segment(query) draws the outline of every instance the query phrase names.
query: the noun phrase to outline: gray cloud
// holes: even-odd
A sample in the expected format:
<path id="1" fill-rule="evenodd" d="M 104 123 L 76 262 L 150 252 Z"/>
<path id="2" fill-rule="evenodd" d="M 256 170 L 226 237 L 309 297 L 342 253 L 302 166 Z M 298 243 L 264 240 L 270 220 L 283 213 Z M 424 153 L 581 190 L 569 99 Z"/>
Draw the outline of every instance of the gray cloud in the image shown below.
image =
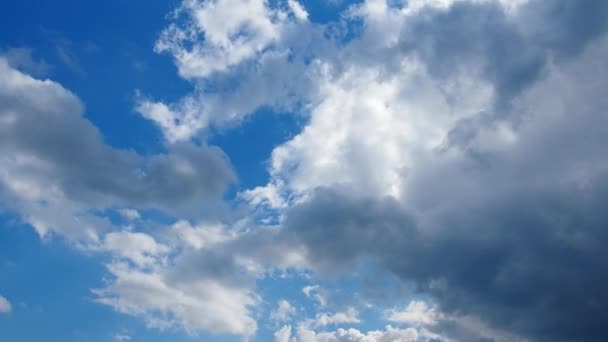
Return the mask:
<path id="1" fill-rule="evenodd" d="M 83 106 L 75 96 L 55 82 L 36 80 L 9 67 L 5 60 L 0 60 L 0 77 L 3 81 L 0 87 L 0 149 L 3 155 L 1 160 L 3 172 L 2 186 L 6 191 L 22 198 L 29 193 L 16 190 L 20 188 L 42 193 L 35 201 L 31 198 L 26 200 L 33 203 L 52 202 L 67 200 L 75 202 L 83 209 L 118 206 L 129 206 L 161 209 L 174 213 L 191 213 L 211 203 L 218 202 L 227 184 L 236 179 L 223 152 L 218 147 L 183 144 L 169 146 L 166 154 L 143 156 L 133 151 L 116 149 L 104 143 L 100 132 L 82 116 Z M 2 205 L 11 206 L 7 199 Z"/>
<path id="2" fill-rule="evenodd" d="M 608 102 L 603 94 L 608 84 L 608 73 L 604 60 L 608 45 L 605 37 L 584 49 L 575 60 L 548 67 L 547 75 L 522 91 L 517 108 L 510 109 L 526 117 L 513 133 L 514 137 L 502 141 L 499 124 L 495 122 L 480 126 L 481 134 L 469 136 L 465 130 L 460 138 L 466 141 L 467 149 L 454 149 L 421 157 L 404 176 L 405 191 L 402 199 L 365 196 L 349 186 L 319 188 L 305 200 L 287 211 L 284 221 L 286 240 L 305 246 L 305 253 L 315 267 L 328 272 L 351 272 L 361 258 L 374 258 L 379 265 L 437 300 L 444 312 L 453 315 L 469 315 L 480 317 L 492 327 L 539 341 L 604 341 L 607 337 L 603 324 L 608 318 L 608 298 L 606 294 L 608 259 L 604 246 L 608 239 L 605 227 L 608 218 L 604 205 L 608 199 L 608 164 L 604 155 L 606 145 Z"/>
<path id="3" fill-rule="evenodd" d="M 544 75 L 545 67 L 552 61 L 567 60 L 576 56 L 591 42 L 603 34 L 608 28 L 608 5 L 603 1 L 561 1 L 557 0 L 541 1 L 532 0 L 516 10 L 514 14 L 507 14 L 501 5 L 496 2 L 473 3 L 469 2 L 456 2 L 446 10 L 440 9 L 427 9 L 407 22 L 401 34 L 400 51 L 417 55 L 426 63 L 429 71 L 438 77 L 445 77 L 456 72 L 478 72 L 495 87 L 497 110 L 502 111 L 514 98 Z"/>
<path id="4" fill-rule="evenodd" d="M 608 178 L 602 176 L 597 182 L 598 187 L 592 193 L 578 191 L 571 186 L 555 189 L 531 189 L 469 208 L 455 208 L 444 214 L 437 231 L 427 231 L 428 227 L 412 223 L 407 211 L 390 200 L 355 199 L 328 189 L 322 190 L 308 202 L 293 209 L 285 224 L 298 241 L 307 247 L 307 255 L 317 267 L 332 272 L 350 272 L 356 258 L 375 257 L 388 270 L 398 275 L 406 282 L 411 282 L 423 293 L 430 294 L 440 302 L 443 310 L 448 313 L 479 316 L 495 327 L 541 340 L 602 340 L 606 338 L 603 323 L 608 317 L 605 307 L 608 302 L 604 289 L 608 284 L 608 278 L 602 276 L 608 257 L 603 246 L 608 237 L 603 228 L 607 218 L 601 205 L 607 198 Z"/>

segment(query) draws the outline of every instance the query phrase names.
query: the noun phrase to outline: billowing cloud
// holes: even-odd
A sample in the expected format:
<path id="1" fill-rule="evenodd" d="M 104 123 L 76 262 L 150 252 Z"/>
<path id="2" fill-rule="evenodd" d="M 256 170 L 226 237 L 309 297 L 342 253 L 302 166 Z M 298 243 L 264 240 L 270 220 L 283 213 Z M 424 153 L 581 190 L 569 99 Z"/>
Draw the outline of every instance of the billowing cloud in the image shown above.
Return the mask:
<path id="1" fill-rule="evenodd" d="M 47 80 L 38 80 L 10 67 L 4 58 L 0 58 L 0 77 L 3 81 L 0 87 L 0 145 L 2 170 L 0 174 L 0 195 L 3 205 L 21 214 L 24 220 L 33 225 L 41 235 L 53 230 L 72 237 L 94 237 L 97 230 L 108 229 L 108 223 L 91 213 L 91 209 L 118 206 L 161 209 L 173 213 L 185 213 L 195 207 L 216 202 L 224 191 L 226 185 L 234 179 L 234 175 L 224 154 L 216 147 L 185 144 L 169 146 L 166 154 L 143 156 L 132 151 L 115 149 L 105 144 L 99 131 L 82 116 L 83 106 L 77 97 L 57 83 Z"/>
<path id="2" fill-rule="evenodd" d="M 111 252 L 115 259 L 106 266 L 110 275 L 105 287 L 93 290 L 98 302 L 112 307 L 120 312 L 143 318 L 149 327 L 162 330 L 170 328 L 183 329 L 192 335 L 202 331 L 250 336 L 257 330 L 257 323 L 252 317 L 251 309 L 259 300 L 253 292 L 252 282 L 244 276 L 239 276 L 245 269 L 230 256 L 221 254 L 222 245 L 216 245 L 217 251 L 209 244 L 184 244 L 183 241 L 190 241 L 190 235 L 182 235 L 180 231 L 172 230 L 172 234 L 176 234 L 175 239 L 167 236 L 167 244 L 162 244 L 153 237 L 143 233 L 119 232 L 106 235 L 103 247 Z M 198 263 L 193 264 L 191 253 L 203 254 Z M 199 236 L 204 235 L 204 227 L 192 228 Z M 171 256 L 169 246 L 173 247 Z"/>
<path id="3" fill-rule="evenodd" d="M 355 39 L 342 51 L 354 55 L 350 69 L 328 62 L 328 77 L 320 79 L 322 98 L 310 111 L 310 120 L 299 135 L 274 149 L 270 168 L 272 193 L 284 194 L 289 208 L 281 209 L 286 239 L 306 246 L 306 255 L 314 268 L 348 275 L 364 257 L 380 260 L 379 265 L 436 300 L 445 314 L 479 317 L 491 327 L 537 340 L 602 340 L 601 321 L 605 319 L 602 262 L 606 258 L 599 242 L 607 240 L 600 227 L 607 221 L 600 204 L 604 202 L 606 166 L 601 150 L 606 143 L 605 123 L 608 106 L 602 93 L 608 79 L 603 62 L 608 47 L 605 35 L 608 9 L 598 2 L 566 5 L 558 2 L 529 1 L 510 11 L 493 2 L 459 2 L 444 8 L 425 8 L 405 22 L 401 9 L 368 0 L 352 12 L 369 23 L 359 40 Z M 570 26 L 577 37 L 555 34 Z M 584 15 L 591 19 L 582 31 L 578 25 Z M 362 52 L 364 41 L 378 47 Z"/>
<path id="4" fill-rule="evenodd" d="M 608 188 L 608 163 L 604 155 L 608 134 L 608 68 L 608 5 L 602 1 L 403 1 L 365 0 L 348 7 L 337 22 L 324 24 L 309 21 L 306 9 L 297 1 L 185 0 L 157 42 L 156 50 L 173 56 L 181 76 L 193 83 L 194 91 L 175 103 L 164 103 L 140 95 L 135 109 L 161 127 L 167 142 L 166 154 L 144 156 L 105 145 L 98 130 L 82 117 L 82 103 L 57 83 L 34 79 L 0 59 L 0 152 L 0 199 L 43 234 L 49 231 L 88 236 L 91 248 L 110 254 L 107 283 L 95 291 L 98 301 L 124 313 L 143 318 L 149 326 L 252 336 L 256 330 L 256 282 L 276 270 L 306 271 L 314 277 L 349 277 L 371 263 L 378 273 L 390 274 L 426 301 L 414 300 L 379 312 L 396 327 L 364 332 L 345 326 L 362 323 L 363 317 L 354 303 L 331 308 L 316 287 L 306 287 L 303 294 L 318 301 L 317 310 L 293 329 L 288 324 L 274 334 L 277 341 L 426 341 L 488 339 L 493 340 L 606 341 L 604 322 L 608 320 L 606 233 Z M 189 141 L 206 128 L 233 126 L 260 108 L 290 112 L 306 119 L 301 132 L 275 147 L 268 162 L 269 182 L 239 194 L 257 215 L 221 222 L 187 217 L 191 210 L 219 200 L 226 185 L 235 178 L 221 150 Z M 116 229 L 90 210 L 108 208 L 156 208 L 179 217 L 167 230 L 146 233 Z M 285 299 L 273 314 L 276 322 L 292 319 L 293 305 Z M 146 220 L 131 211 L 122 211 L 131 222 Z"/>
<path id="5" fill-rule="evenodd" d="M 328 314 L 330 313 L 323 313 L 317 314 L 315 319 L 312 323 L 312 327 L 323 327 L 329 325 L 333 325 L 349 323 L 360 323 L 361 321 L 358 316 L 358 313 L 356 309 L 351 306 L 344 311 Z"/>
<path id="6" fill-rule="evenodd" d="M 263 105 L 284 109 L 272 92 L 261 93 L 253 103 L 238 95 L 249 83 L 250 57 L 263 71 L 266 60 L 293 46 L 288 62 L 278 57 L 277 68 L 295 71 L 313 82 L 296 82 L 286 88 L 304 107 L 290 107 L 308 114 L 309 120 L 300 133 L 274 149 L 269 163 L 270 183 L 241 194 L 254 205 L 269 204 L 267 210 L 279 212 L 281 229 L 272 240 L 277 252 L 296 248 L 305 259 L 297 264 L 328 273 L 350 274 L 365 257 L 379 261 L 378 265 L 435 300 L 443 315 L 479 323 L 485 330 L 506 332 L 542 340 L 567 339 L 601 340 L 600 323 L 604 318 L 603 278 L 597 276 L 605 257 L 597 242 L 606 240 L 599 227 L 606 219 L 600 210 L 606 166 L 601 153 L 606 134 L 602 128 L 607 106 L 602 93 L 608 78 L 601 63 L 606 52 L 607 7 L 599 2 L 563 4 L 558 1 L 463 1 L 395 3 L 369 0 L 349 7 L 342 23 L 363 21 L 362 30 L 353 36 L 327 34 L 305 54 L 285 30 L 266 52 L 252 52 L 229 68 L 215 69 L 229 80 L 242 79 L 232 91 L 217 93 L 201 91 L 184 100 L 190 106 L 218 94 L 245 104 L 224 117 L 191 116 L 200 125 L 180 138 L 185 138 L 213 122 L 236 120 Z M 430 324 L 439 318 L 416 306 L 388 317 L 406 323 Z M 268 84 L 281 85 L 294 74 L 287 72 L 276 78 L 257 77 L 253 83 L 270 90 Z M 320 29 L 310 24 L 294 24 L 305 42 Z M 170 117 L 189 113 L 178 104 Z M 215 65 L 202 58 L 206 66 Z M 203 39 L 201 47 L 210 47 Z"/>

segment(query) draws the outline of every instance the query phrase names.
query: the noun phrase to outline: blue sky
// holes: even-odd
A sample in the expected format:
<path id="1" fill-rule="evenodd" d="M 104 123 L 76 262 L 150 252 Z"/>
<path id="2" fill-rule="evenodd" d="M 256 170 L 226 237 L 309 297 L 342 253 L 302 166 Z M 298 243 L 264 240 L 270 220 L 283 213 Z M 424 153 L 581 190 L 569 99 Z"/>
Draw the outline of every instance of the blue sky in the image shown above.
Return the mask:
<path id="1" fill-rule="evenodd" d="M 606 236 L 608 185 L 606 157 L 608 106 L 604 93 L 608 83 L 608 6 L 605 1 L 478 0 L 197 0 L 92 2 L 23 0 L 0 4 L 0 341 L 273 341 L 277 342 L 496 341 L 605 341 L 608 337 L 602 325 L 608 317 Z"/>

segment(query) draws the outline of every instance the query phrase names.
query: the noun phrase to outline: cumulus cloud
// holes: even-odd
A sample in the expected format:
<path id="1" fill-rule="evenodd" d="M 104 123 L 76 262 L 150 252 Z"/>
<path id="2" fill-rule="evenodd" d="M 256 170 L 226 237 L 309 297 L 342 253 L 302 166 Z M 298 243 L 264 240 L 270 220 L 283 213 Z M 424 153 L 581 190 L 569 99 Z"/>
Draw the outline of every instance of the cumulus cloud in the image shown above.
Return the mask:
<path id="1" fill-rule="evenodd" d="M 10 314 L 12 311 L 12 306 L 10 302 L 4 297 L 0 295 L 0 314 Z"/>
<path id="2" fill-rule="evenodd" d="M 225 228 L 220 232 L 216 226 L 201 225 L 194 227 L 184 222 L 179 222 L 169 228 L 168 233 L 156 237 L 143 233 L 113 232 L 106 235 L 102 247 L 113 254 L 114 260 L 107 264 L 109 275 L 105 287 L 93 290 L 98 302 L 109 306 L 120 312 L 144 319 L 149 327 L 162 330 L 171 328 L 182 329 L 193 335 L 201 331 L 248 336 L 255 333 L 258 325 L 252 315 L 252 309 L 260 301 L 253 288 L 253 277 L 247 269 L 248 265 L 231 251 L 232 234 Z"/>
<path id="3" fill-rule="evenodd" d="M 170 250 L 167 246 L 158 243 L 149 235 L 142 233 L 123 232 L 112 232 L 105 235 L 102 248 L 115 256 L 132 262 L 140 267 L 151 266 L 159 262 L 159 259 L 168 254 Z"/>
<path id="4" fill-rule="evenodd" d="M 329 325 L 336 325 L 348 323 L 360 323 L 361 321 L 358 316 L 358 311 L 353 307 L 348 307 L 345 311 L 341 312 L 337 312 L 332 314 L 327 313 L 323 313 L 317 314 L 312 326 L 317 328 L 322 327 Z"/>
<path id="5" fill-rule="evenodd" d="M 274 335 L 275 339 L 275 342 L 290 342 L 291 332 L 291 326 L 289 325 L 284 325 L 280 330 L 276 331 Z"/>
<path id="6" fill-rule="evenodd" d="M 233 125 L 261 107 L 270 106 L 286 111 L 300 107 L 302 94 L 315 93 L 313 72 L 309 72 L 310 49 L 322 50 L 326 44 L 322 29 L 308 25 L 306 9 L 296 0 L 282 0 L 275 3 L 263 0 L 240 2 L 229 0 L 187 0 L 176 10 L 173 23 L 165 30 L 156 43 L 156 52 L 167 53 L 173 57 L 181 76 L 194 84 L 195 91 L 172 103 L 166 103 L 141 95 L 136 110 L 157 124 L 169 141 L 183 141 L 212 126 L 223 127 Z"/>
<path id="7" fill-rule="evenodd" d="M 427 325 L 433 325 L 437 323 L 438 315 L 436 308 L 427 304 L 425 301 L 411 301 L 404 310 L 391 310 L 386 313 L 389 321 L 416 325 L 420 324 Z"/>
<path id="8" fill-rule="evenodd" d="M 282 27 L 287 18 L 287 14 L 281 10 L 271 8 L 265 0 L 254 0 L 243 2 L 239 2 L 232 0 L 188 0 L 183 2 L 180 8 L 176 10 L 176 15 L 186 15 L 185 25 L 173 24 L 164 31 L 156 44 L 156 50 L 160 52 L 168 52 L 173 55 L 180 70 L 180 74 L 188 78 L 195 77 L 206 77 L 215 72 L 224 71 L 234 65 L 253 57 L 269 45 L 280 38 Z M 186 43 L 199 38 L 203 38 L 205 43 L 189 48 Z M 299 9 L 298 14 L 302 15 L 302 8 L 295 3 L 291 6 Z"/>
<path id="9" fill-rule="evenodd" d="M 577 284 L 602 284 L 603 278 L 595 276 L 604 258 L 594 241 L 605 240 L 599 228 L 606 219 L 597 208 L 603 199 L 605 165 L 600 150 L 604 144 L 606 104 L 602 92 L 608 78 L 601 63 L 606 50 L 607 8 L 602 2 L 562 3 L 558 1 L 433 1 L 404 3 L 368 0 L 349 7 L 332 34 L 316 34 L 331 27 L 273 21 L 278 9 L 263 8 L 258 19 L 272 27 L 296 27 L 304 44 L 297 44 L 286 28 L 275 36 L 254 34 L 254 39 L 269 49 L 251 49 L 228 65 L 219 67 L 206 57 L 197 59 L 206 66 L 197 74 L 181 72 L 186 77 L 209 78 L 213 69 L 217 80 L 239 80 L 230 90 L 211 94 L 201 90 L 174 106 L 176 112 L 166 117 L 189 117 L 196 121 L 195 129 L 179 137 L 186 138 L 211 123 L 237 121 L 262 105 L 285 109 L 285 103 L 304 103 L 301 107 L 286 106 L 309 116 L 301 132 L 273 150 L 269 165 L 270 183 L 241 194 L 255 206 L 268 203 L 268 209 L 279 213 L 281 229 L 272 241 L 298 249 L 306 259 L 298 263 L 329 273 L 351 273 L 364 257 L 378 260 L 380 266 L 436 300 L 444 315 L 483 318 L 483 324 L 537 339 L 601 339 L 602 304 L 604 295 L 594 286 L 583 289 Z M 251 77 L 251 64 L 262 70 L 270 58 L 280 70 L 295 71 L 309 80 L 282 87 L 277 98 L 271 91 L 260 94 L 253 103 L 238 95 L 253 84 L 267 90 L 294 75 L 286 71 L 274 77 Z M 190 105 L 219 94 L 241 106 L 227 105 L 229 115 L 218 118 L 211 114 L 214 110 L 188 116 Z M 430 324 L 432 314 L 415 305 L 391 319 Z M 339 30 L 358 20 L 363 23 L 360 33 L 344 34 Z M 201 49 L 214 48 L 213 43 L 183 35 Z M 288 94 L 297 100 L 278 101 Z M 320 38 L 316 44 L 309 43 L 310 37 Z M 206 2 L 196 2 L 205 11 Z M 290 51 L 288 60 L 281 52 Z"/>
<path id="10" fill-rule="evenodd" d="M 361 321 L 357 307 L 332 313 L 315 287 L 304 288 L 305 295 L 316 299 L 324 309 L 293 329 L 288 324 L 274 334 L 277 341 L 420 341 L 489 339 L 494 340 L 603 341 L 607 313 L 605 232 L 608 164 L 606 160 L 608 69 L 604 66 L 608 48 L 608 7 L 604 1 L 398 1 L 366 0 L 350 6 L 336 23 L 319 24 L 308 21 L 306 9 L 296 1 L 185 0 L 158 41 L 155 50 L 172 55 L 182 77 L 191 81 L 196 89 L 176 103 L 163 103 L 140 95 L 136 109 L 162 129 L 168 143 L 166 154 L 146 156 L 105 146 L 99 132 L 82 117 L 82 106 L 76 97 L 56 83 L 33 79 L 0 59 L 0 128 L 1 198 L 42 234 L 55 230 L 70 234 L 86 232 L 100 249 L 112 253 L 107 284 L 95 292 L 99 301 L 127 314 L 142 317 L 153 328 L 177 327 L 192 333 L 202 330 L 251 336 L 258 327 L 252 308 L 261 301 L 255 293 L 256 280 L 277 269 L 313 270 L 315 277 L 352 275 L 369 259 L 379 271 L 390 273 L 430 302 L 417 301 L 385 311 L 385 318 L 404 327 L 365 332 L 354 329 L 316 330 Z M 209 126 L 232 126 L 261 107 L 303 115 L 307 120 L 299 133 L 274 148 L 269 161 L 269 182 L 238 195 L 273 220 L 215 223 L 178 220 L 159 236 L 123 231 L 98 235 L 96 227 L 110 224 L 90 214 L 91 207 L 157 208 L 174 213 L 220 197 L 224 188 L 234 177 L 221 150 L 187 142 Z M 293 308 L 286 300 L 275 312 L 278 321 L 289 319 Z"/>
<path id="11" fill-rule="evenodd" d="M 147 271 L 131 267 L 122 263 L 115 263 L 108 266 L 108 270 L 114 278 L 113 282 L 103 289 L 94 290 L 99 302 L 110 306 L 120 312 L 144 318 L 148 326 L 157 329 L 179 328 L 193 334 L 203 330 L 215 333 L 225 333 L 249 336 L 255 332 L 257 327 L 255 320 L 250 316 L 249 307 L 256 303 L 256 299 L 248 289 L 237 288 L 218 281 L 212 278 L 187 281 L 174 279 L 163 270 Z"/>
<path id="12" fill-rule="evenodd" d="M 171 272 L 169 261 L 190 245 L 200 249 L 225 237 L 215 236 L 212 228 L 196 230 L 177 222 L 161 242 L 151 234 L 135 231 L 133 226 L 124 231 L 105 217 L 107 211 L 116 210 L 127 221 L 137 221 L 138 225 L 156 225 L 140 215 L 138 209 L 154 209 L 170 216 L 193 218 L 209 212 L 206 207 L 216 210 L 222 206 L 221 197 L 227 185 L 236 179 L 225 154 L 217 147 L 188 143 L 166 145 L 167 152 L 143 156 L 131 150 L 116 149 L 104 143 L 101 133 L 83 116 L 84 106 L 76 96 L 56 82 L 36 79 L 9 65 L 5 58 L 0 57 L 0 152 L 0 201 L 2 209 L 15 212 L 42 236 L 54 233 L 67 238 L 79 248 L 109 256 L 107 285 L 94 291 L 98 301 L 124 313 L 143 317 L 149 326 L 160 328 L 177 327 L 193 333 L 203 330 L 221 333 L 251 335 L 257 328 L 248 308 L 259 301 L 248 285 L 227 284 L 210 271 L 207 277 L 185 280 Z M 10 305 L 5 301 L 4 310 L 10 310 Z"/>
<path id="13" fill-rule="evenodd" d="M 144 157 L 130 150 L 119 150 L 105 144 L 99 131 L 82 116 L 83 106 L 77 97 L 57 83 L 49 80 L 39 80 L 10 67 L 4 58 L 0 58 L 0 98 L 1 108 L 0 148 L 2 152 L 0 180 L 0 194 L 3 205 L 21 214 L 23 219 L 34 226 L 41 235 L 53 230 L 72 237 L 94 238 L 97 230 L 107 229 L 109 224 L 91 213 L 90 209 L 124 205 L 143 208 L 155 208 L 174 213 L 187 211 L 206 202 L 211 203 L 218 200 L 228 183 L 234 179 L 234 175 L 222 151 L 215 147 L 184 144 L 168 146 L 168 153 Z"/>
<path id="14" fill-rule="evenodd" d="M 283 299 L 277 303 L 277 308 L 270 313 L 270 319 L 277 322 L 285 322 L 290 320 L 292 316 L 296 313 L 296 308 L 289 303 L 288 301 Z"/>
<path id="15" fill-rule="evenodd" d="M 380 260 L 379 265 L 423 293 L 433 296 L 445 314 L 479 317 L 488 330 L 496 329 L 536 340 L 602 340 L 603 277 L 597 275 L 605 259 L 600 246 L 605 237 L 600 228 L 606 219 L 598 204 L 604 202 L 606 164 L 602 155 L 607 105 L 602 93 L 608 76 L 602 62 L 607 47 L 605 34 L 608 12 L 603 3 L 526 2 L 508 10 L 505 4 L 489 2 L 456 2 L 447 6 L 424 8 L 407 20 L 408 13 L 380 1 L 365 1 L 350 12 L 367 24 L 363 33 L 345 46 L 340 54 L 350 65 L 327 60 L 325 77 L 319 78 L 320 99 L 309 111 L 310 119 L 299 135 L 274 149 L 270 165 L 271 187 L 280 184 L 287 208 L 281 210 L 285 239 L 306 247 L 305 255 L 315 269 L 349 274 L 364 257 Z M 580 31 L 581 16 L 589 16 L 590 22 Z M 555 34 L 568 27 L 575 36 Z M 414 319 L 413 309 L 401 319 Z"/>
<path id="16" fill-rule="evenodd" d="M 432 338 L 436 335 L 427 333 L 423 331 L 419 331 L 413 328 L 401 329 L 395 328 L 391 326 L 387 326 L 385 330 L 375 330 L 364 333 L 356 329 L 339 329 L 335 331 L 325 332 L 317 332 L 303 327 L 299 327 L 295 335 L 290 340 L 291 332 L 291 326 L 285 326 L 275 334 L 275 342 L 282 342 L 286 341 L 299 342 L 379 342 L 392 342 L 396 341 L 405 342 L 437 341 Z"/>

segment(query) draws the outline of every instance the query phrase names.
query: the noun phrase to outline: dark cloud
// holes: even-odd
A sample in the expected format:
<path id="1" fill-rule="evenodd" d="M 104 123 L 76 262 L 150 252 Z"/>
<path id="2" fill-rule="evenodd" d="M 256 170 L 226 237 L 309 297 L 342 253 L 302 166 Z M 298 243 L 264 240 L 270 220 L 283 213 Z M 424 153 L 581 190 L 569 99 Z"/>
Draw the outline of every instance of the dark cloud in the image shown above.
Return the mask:
<path id="1" fill-rule="evenodd" d="M 602 324 L 608 319 L 608 296 L 604 290 L 608 284 L 608 254 L 603 246 L 608 240 L 608 234 L 604 228 L 608 218 L 602 204 L 608 200 L 608 177 L 602 176 L 596 180 L 592 191 L 581 191 L 571 184 L 556 188 L 529 189 L 469 208 L 458 207 L 443 214 L 436 228 L 414 223 L 406 209 L 391 199 L 374 200 L 367 198 L 354 199 L 346 193 L 329 189 L 321 189 L 308 201 L 296 207 L 288 214 L 285 224 L 290 236 L 306 246 L 308 256 L 317 267 L 329 272 L 350 271 L 356 260 L 365 257 L 377 258 L 384 267 L 408 282 L 413 282 L 421 292 L 433 295 L 445 312 L 460 315 L 478 315 L 494 327 L 545 341 L 572 340 L 602 341 L 608 338 Z"/>
<path id="2" fill-rule="evenodd" d="M 604 66 L 608 42 L 603 38 L 590 45 L 575 60 L 550 66 L 545 77 L 528 86 L 520 95 L 521 102 L 515 110 L 525 114 L 526 119 L 513 132 L 513 138 L 502 140 L 498 124 L 463 121 L 451 134 L 465 149 L 452 149 L 422 157 L 413 163 L 404 179 L 403 199 L 364 197 L 355 189 L 344 187 L 322 188 L 287 212 L 283 223 L 287 239 L 305 247 L 306 255 L 317 268 L 329 272 L 351 272 L 362 258 L 374 258 L 381 267 L 438 301 L 442 310 L 448 314 L 479 317 L 493 328 L 540 341 L 604 341 L 608 339 L 604 324 L 608 319 L 608 253 L 604 245 L 608 242 L 608 211 L 604 210 L 608 197 L 608 163 L 605 157 L 605 147 L 608 143 L 608 101 L 603 94 L 608 84 L 608 69 Z M 470 134 L 473 129 L 483 130 L 482 135 Z"/>
<path id="3" fill-rule="evenodd" d="M 458 72 L 478 72 L 494 86 L 497 95 L 496 104 L 499 111 L 509 104 L 511 100 L 542 77 L 548 63 L 552 60 L 566 60 L 576 56 L 592 41 L 608 30 L 608 4 L 602 0 L 582 1 L 561 1 L 557 0 L 539 1 L 532 0 L 519 8 L 514 14 L 507 14 L 501 5 L 496 2 L 473 3 L 469 2 L 457 2 L 446 10 L 436 9 L 429 9 L 409 20 L 403 31 L 400 45 L 403 52 L 416 54 L 426 64 L 430 73 L 438 77 L 445 77 Z"/>

